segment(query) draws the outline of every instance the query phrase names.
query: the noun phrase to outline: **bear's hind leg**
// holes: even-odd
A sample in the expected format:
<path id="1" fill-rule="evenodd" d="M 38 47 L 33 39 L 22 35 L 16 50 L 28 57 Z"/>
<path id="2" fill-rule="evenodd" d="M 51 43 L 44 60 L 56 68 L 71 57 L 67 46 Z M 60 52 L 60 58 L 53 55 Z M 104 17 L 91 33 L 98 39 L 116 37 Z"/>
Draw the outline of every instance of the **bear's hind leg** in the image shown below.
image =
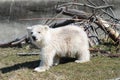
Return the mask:
<path id="1" fill-rule="evenodd" d="M 89 50 L 83 50 L 79 52 L 78 52 L 77 56 L 77 60 L 74 62 L 79 63 L 84 63 L 90 61 L 90 54 Z"/>

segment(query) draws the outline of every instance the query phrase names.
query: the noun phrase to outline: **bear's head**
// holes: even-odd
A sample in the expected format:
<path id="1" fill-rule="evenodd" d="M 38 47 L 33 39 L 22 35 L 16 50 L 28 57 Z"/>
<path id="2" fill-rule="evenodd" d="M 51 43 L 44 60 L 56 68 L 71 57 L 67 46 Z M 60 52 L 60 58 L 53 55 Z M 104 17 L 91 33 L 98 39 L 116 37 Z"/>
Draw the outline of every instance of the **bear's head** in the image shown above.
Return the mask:
<path id="1" fill-rule="evenodd" d="M 34 25 L 33 27 L 32 25 L 31 31 L 31 35 L 34 41 L 42 41 L 46 35 L 49 28 L 49 26 L 45 25 Z"/>

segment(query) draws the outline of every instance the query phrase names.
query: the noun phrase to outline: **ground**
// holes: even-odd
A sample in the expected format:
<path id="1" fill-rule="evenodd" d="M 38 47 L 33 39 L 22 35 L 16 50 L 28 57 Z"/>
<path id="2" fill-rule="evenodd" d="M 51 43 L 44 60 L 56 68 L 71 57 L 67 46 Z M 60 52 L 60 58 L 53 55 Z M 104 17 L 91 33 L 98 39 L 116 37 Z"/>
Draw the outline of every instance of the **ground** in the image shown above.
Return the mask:
<path id="1" fill-rule="evenodd" d="M 34 72 L 33 70 L 37 65 L 38 67 L 39 61 L 39 57 L 38 55 L 24 56 L 20 56 L 16 55 L 17 53 L 26 52 L 30 52 L 30 50 L 28 50 L 25 48 L 0 48 L 0 80 L 109 80 L 111 79 L 120 78 L 120 58 L 111 58 L 100 56 L 92 57 L 90 62 L 85 63 L 81 64 L 73 63 L 74 59 L 64 59 L 64 57 L 61 61 L 61 64 L 57 66 L 55 66 L 51 68 L 48 71 L 41 73 Z M 63 61 L 66 60 L 68 61 Z M 31 51 L 33 51 L 32 49 Z M 74 67 L 75 66 L 77 67 Z"/>

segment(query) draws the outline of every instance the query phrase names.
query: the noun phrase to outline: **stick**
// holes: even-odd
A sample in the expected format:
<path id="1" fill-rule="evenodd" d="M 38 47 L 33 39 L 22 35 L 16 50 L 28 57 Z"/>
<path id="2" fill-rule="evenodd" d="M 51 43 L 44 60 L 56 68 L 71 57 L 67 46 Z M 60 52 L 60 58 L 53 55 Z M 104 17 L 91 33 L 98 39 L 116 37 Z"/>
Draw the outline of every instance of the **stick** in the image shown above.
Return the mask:
<path id="1" fill-rule="evenodd" d="M 31 53 L 17 53 L 17 55 L 22 56 L 28 56 L 35 55 L 39 55 L 41 53 L 39 52 L 33 52 Z"/>

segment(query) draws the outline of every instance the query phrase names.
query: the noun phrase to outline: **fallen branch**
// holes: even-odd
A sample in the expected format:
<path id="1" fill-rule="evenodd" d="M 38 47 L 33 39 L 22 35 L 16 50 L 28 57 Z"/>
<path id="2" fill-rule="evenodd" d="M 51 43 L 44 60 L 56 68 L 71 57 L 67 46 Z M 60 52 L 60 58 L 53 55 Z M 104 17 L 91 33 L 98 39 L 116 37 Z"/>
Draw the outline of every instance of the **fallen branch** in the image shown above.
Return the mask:
<path id="1" fill-rule="evenodd" d="M 11 43 L 11 45 L 16 45 L 22 43 L 22 42 L 27 40 L 27 35 L 24 36 L 17 41 Z"/>
<path id="2" fill-rule="evenodd" d="M 0 44 L 1 49 L 2 48 L 9 47 L 22 47 L 24 41 L 24 43 L 25 43 L 29 41 L 27 37 L 27 35 L 24 36 L 20 38 L 18 38 L 12 41 L 6 43 Z"/>
<path id="3" fill-rule="evenodd" d="M 77 19 L 86 19 L 90 18 L 92 14 L 84 12 L 85 11 L 81 11 L 74 9 L 67 9 L 64 7 L 60 7 L 62 8 L 57 8 L 56 11 L 58 13 L 62 11 L 63 11 L 63 14 L 66 15 L 73 17 L 75 17 L 75 16 L 79 18 Z"/>
<path id="4" fill-rule="evenodd" d="M 108 56 L 108 57 L 113 58 L 119 58 L 120 56 L 120 54 L 111 54 L 109 55 Z"/>
<path id="5" fill-rule="evenodd" d="M 97 17 L 97 21 L 95 22 L 98 26 L 99 25 L 100 28 L 106 32 L 107 32 L 107 33 L 111 39 L 117 43 L 120 43 L 120 33 L 116 30 L 115 30 L 112 28 L 111 27 L 110 23 L 106 21 L 99 17 Z"/>
<path id="6" fill-rule="evenodd" d="M 70 5 L 71 5 L 84 6 L 95 9 L 101 9 L 106 8 L 113 7 L 113 5 L 108 5 L 96 7 L 88 4 L 76 3 L 70 2 L 72 3 L 66 3 L 58 6 L 57 8 Z"/>
<path id="7" fill-rule="evenodd" d="M 41 53 L 39 52 L 33 52 L 29 53 L 17 53 L 18 56 L 28 56 L 35 55 L 39 55 Z"/>
<path id="8" fill-rule="evenodd" d="M 66 20 L 62 22 L 52 24 L 52 25 L 49 26 L 53 28 L 54 28 L 63 26 L 68 25 L 75 22 L 75 20 L 73 19 L 69 20 Z"/>
<path id="9" fill-rule="evenodd" d="M 99 52 L 102 54 L 110 54 L 110 52 L 108 51 L 95 48 L 91 48 L 89 49 L 92 53 Z"/>
<path id="10" fill-rule="evenodd" d="M 120 57 L 120 54 L 113 54 L 108 51 L 99 49 L 93 48 L 91 48 L 89 49 L 91 53 L 94 53 L 99 52 L 101 55 L 106 56 L 112 58 L 116 58 Z"/>

